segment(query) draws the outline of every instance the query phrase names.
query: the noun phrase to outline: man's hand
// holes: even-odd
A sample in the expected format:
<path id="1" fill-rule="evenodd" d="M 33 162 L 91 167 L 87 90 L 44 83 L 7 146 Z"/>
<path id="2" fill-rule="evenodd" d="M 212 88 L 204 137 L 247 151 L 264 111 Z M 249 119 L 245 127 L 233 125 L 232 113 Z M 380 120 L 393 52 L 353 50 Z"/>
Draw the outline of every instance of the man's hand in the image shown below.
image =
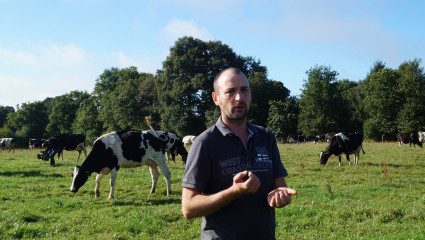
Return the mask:
<path id="1" fill-rule="evenodd" d="M 233 181 L 233 187 L 234 191 L 239 193 L 242 195 L 255 193 L 259 188 L 261 184 L 261 182 L 257 176 L 250 171 L 245 170 L 247 171 L 240 172 L 234 176 Z M 243 179 L 247 177 L 246 181 Z"/>
<path id="2" fill-rule="evenodd" d="M 267 201 L 271 207 L 281 208 L 287 205 L 291 202 L 291 195 L 295 195 L 298 193 L 293 189 L 285 187 L 279 187 L 270 192 L 267 197 Z"/>

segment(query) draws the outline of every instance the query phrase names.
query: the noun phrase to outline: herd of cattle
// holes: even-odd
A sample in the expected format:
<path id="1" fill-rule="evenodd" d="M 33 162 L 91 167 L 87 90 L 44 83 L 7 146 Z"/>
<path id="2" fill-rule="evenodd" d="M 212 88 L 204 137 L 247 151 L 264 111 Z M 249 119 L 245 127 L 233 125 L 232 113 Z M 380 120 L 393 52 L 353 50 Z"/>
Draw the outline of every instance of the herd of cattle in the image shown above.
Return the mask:
<path id="1" fill-rule="evenodd" d="M 72 184 L 70 188 L 70 192 L 77 192 L 85 183 L 93 172 L 97 173 L 95 184 L 95 197 L 99 196 L 99 190 L 100 182 L 104 175 L 110 174 L 110 191 L 108 199 L 114 199 L 114 189 L 119 168 L 133 168 L 148 165 L 150 170 L 152 181 L 151 193 L 154 193 L 157 183 L 159 175 L 158 168 L 159 167 L 166 181 L 167 187 L 167 195 L 171 194 L 171 173 L 167 165 L 170 158 L 175 162 L 175 156 L 180 155 L 185 164 L 188 153 L 186 149 L 195 140 L 195 136 L 192 135 L 181 138 L 174 133 L 159 131 L 137 131 L 123 130 L 105 134 L 96 139 L 89 154 L 86 153 L 85 134 L 63 134 L 47 139 L 29 139 L 29 148 L 31 151 L 36 148 L 46 148 L 41 154 L 37 154 L 37 158 L 44 160 L 54 156 L 50 156 L 51 150 L 51 143 L 53 139 L 60 141 L 60 149 L 57 153 L 59 158 L 62 155 L 63 160 L 63 150 L 72 151 L 78 151 L 77 161 L 78 161 L 82 151 L 86 157 L 83 163 L 73 169 L 73 177 Z M 301 135 L 289 135 L 287 139 L 287 143 L 304 143 L 309 140 L 315 143 L 327 141 L 329 144 L 325 150 L 320 153 L 320 164 L 325 165 L 331 155 L 339 156 L 339 166 L 341 166 L 341 155 L 345 154 L 348 162 L 351 166 L 349 155 L 354 154 L 354 164 L 358 164 L 359 156 L 361 151 L 365 153 L 362 146 L 364 136 L 360 133 L 329 133 L 307 138 Z M 422 144 L 425 140 L 425 132 L 421 131 L 417 133 L 398 133 L 397 138 L 400 148 L 403 143 L 422 147 Z M 0 138 L 0 150 L 7 149 L 14 152 L 15 142 L 13 138 Z"/>

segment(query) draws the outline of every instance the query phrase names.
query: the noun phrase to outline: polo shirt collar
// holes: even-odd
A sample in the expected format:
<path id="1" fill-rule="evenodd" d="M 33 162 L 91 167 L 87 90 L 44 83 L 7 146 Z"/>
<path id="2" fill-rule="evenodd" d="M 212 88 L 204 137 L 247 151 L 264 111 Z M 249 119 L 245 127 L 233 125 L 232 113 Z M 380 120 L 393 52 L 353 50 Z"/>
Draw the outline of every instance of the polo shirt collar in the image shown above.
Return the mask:
<path id="1" fill-rule="evenodd" d="M 235 134 L 234 134 L 222 120 L 221 116 L 217 119 L 216 125 L 218 129 L 222 134 L 224 136 L 231 134 L 229 135 L 237 135 Z M 250 137 L 256 133 L 257 133 L 257 129 L 251 123 L 247 121 L 247 126 L 249 133 L 249 137 Z"/>

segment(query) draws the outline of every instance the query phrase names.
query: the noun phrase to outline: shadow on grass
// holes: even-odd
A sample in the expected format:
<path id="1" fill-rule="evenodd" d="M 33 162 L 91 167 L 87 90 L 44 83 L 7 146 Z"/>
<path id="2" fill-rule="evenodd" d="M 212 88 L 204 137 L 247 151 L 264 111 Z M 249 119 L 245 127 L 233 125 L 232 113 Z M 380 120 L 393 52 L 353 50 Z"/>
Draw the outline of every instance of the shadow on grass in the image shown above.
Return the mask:
<path id="1" fill-rule="evenodd" d="M 394 164 L 392 163 L 388 164 L 387 162 L 386 166 L 389 167 L 397 168 L 404 167 L 408 167 L 409 165 Z M 367 162 L 363 164 L 366 164 L 364 165 L 379 167 L 381 167 L 385 164 L 380 163 L 382 164 L 374 163 Z"/>
<path id="2" fill-rule="evenodd" d="M 144 197 L 136 198 L 117 198 L 113 200 L 112 205 L 117 206 L 122 206 L 131 204 L 132 205 L 136 206 L 141 205 L 145 206 L 148 205 L 155 206 L 173 204 L 180 204 L 181 202 L 181 198 L 176 196 L 173 196 L 169 197 L 148 197 L 142 198 Z"/>
<path id="3" fill-rule="evenodd" d="M 57 178 L 59 177 L 63 177 L 62 175 L 54 173 L 50 174 L 46 174 L 42 173 L 39 171 L 8 171 L 6 172 L 0 172 L 0 176 L 5 176 L 10 177 L 14 176 L 33 177 L 53 177 Z"/>

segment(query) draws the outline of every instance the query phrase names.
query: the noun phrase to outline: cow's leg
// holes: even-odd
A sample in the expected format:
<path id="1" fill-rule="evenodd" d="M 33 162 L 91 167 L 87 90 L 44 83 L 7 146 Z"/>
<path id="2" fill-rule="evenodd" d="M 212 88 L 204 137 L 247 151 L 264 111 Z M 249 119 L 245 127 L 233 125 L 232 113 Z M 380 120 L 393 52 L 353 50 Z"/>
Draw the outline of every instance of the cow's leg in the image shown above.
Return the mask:
<path id="1" fill-rule="evenodd" d="M 339 157 L 339 168 L 341 165 L 341 155 L 337 156 Z"/>
<path id="2" fill-rule="evenodd" d="M 399 140 L 399 147 L 401 147 L 401 142 Z"/>
<path id="3" fill-rule="evenodd" d="M 350 166 L 351 164 L 349 157 L 349 154 L 346 154 L 347 162 L 348 160 L 349 164 Z"/>
<path id="4" fill-rule="evenodd" d="M 151 194 L 155 193 L 156 186 L 158 181 L 159 176 L 159 172 L 158 171 L 157 166 L 150 166 L 149 164 L 149 167 L 151 175 L 152 181 L 152 185 L 150 193 Z"/>
<path id="5" fill-rule="evenodd" d="M 114 188 L 116 184 L 117 172 L 118 172 L 115 168 L 111 171 L 110 184 L 110 193 L 108 199 L 109 200 L 113 199 L 114 197 Z"/>
<path id="6" fill-rule="evenodd" d="M 171 193 L 171 173 L 169 169 L 165 163 L 165 161 L 164 160 L 164 164 L 159 164 L 160 169 L 162 173 L 164 176 L 165 180 L 167 184 L 167 195 L 170 195 Z"/>
<path id="7" fill-rule="evenodd" d="M 102 174 L 97 174 L 95 182 L 96 183 L 95 188 L 95 196 L 96 198 L 100 196 L 100 190 L 99 192 L 100 187 L 100 183 L 104 175 Z"/>
<path id="8" fill-rule="evenodd" d="M 81 154 L 81 151 L 83 151 L 79 148 L 77 148 L 78 155 L 76 161 L 78 161 Z"/>

